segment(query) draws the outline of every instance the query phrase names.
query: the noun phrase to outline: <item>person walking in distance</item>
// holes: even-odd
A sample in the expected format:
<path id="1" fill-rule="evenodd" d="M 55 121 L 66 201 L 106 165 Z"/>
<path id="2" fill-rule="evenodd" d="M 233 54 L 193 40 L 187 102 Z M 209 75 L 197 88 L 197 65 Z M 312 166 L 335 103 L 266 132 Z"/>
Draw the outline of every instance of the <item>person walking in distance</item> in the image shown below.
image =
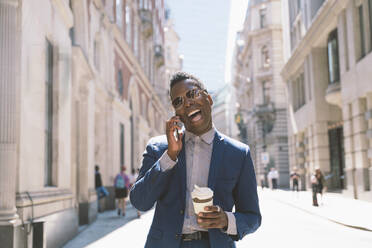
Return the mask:
<path id="1" fill-rule="evenodd" d="M 315 174 L 312 175 L 311 179 L 313 195 L 313 206 L 319 206 L 318 202 L 318 198 L 317 195 L 320 194 L 322 204 L 323 202 L 323 192 L 325 184 L 325 180 L 323 174 L 319 168 L 318 167 L 315 171 Z"/>
<path id="2" fill-rule="evenodd" d="M 272 167 L 269 172 L 268 177 L 271 181 L 271 185 L 273 190 L 277 189 L 278 185 L 277 187 L 279 175 L 277 170 L 275 169 L 277 168 Z"/>
<path id="3" fill-rule="evenodd" d="M 117 213 L 120 217 L 121 213 L 124 217 L 125 215 L 126 206 L 126 202 L 125 200 L 128 195 L 129 183 L 129 179 L 125 172 L 126 169 L 125 166 L 121 166 L 121 170 L 116 176 L 114 180 L 115 196 L 117 200 L 117 207 L 118 205 Z"/>
<path id="4" fill-rule="evenodd" d="M 98 203 L 98 211 L 101 212 L 102 210 L 100 202 L 101 199 L 109 195 L 109 193 L 105 187 L 103 186 L 102 181 L 101 175 L 99 170 L 99 166 L 97 165 L 95 165 L 95 187 L 97 195 Z"/>
<path id="5" fill-rule="evenodd" d="M 292 191 L 294 191 L 298 192 L 299 190 L 299 182 L 300 176 L 297 172 L 297 168 L 295 167 L 294 166 L 293 171 L 290 176 L 290 178 L 292 181 Z"/>
<path id="6" fill-rule="evenodd" d="M 236 247 L 234 241 L 238 241 L 248 234 L 256 231 L 261 224 L 261 216 L 258 199 L 256 178 L 249 148 L 248 146 L 221 133 L 214 126 L 212 120 L 212 110 L 213 100 L 199 79 L 185 72 L 178 72 L 173 75 L 170 81 L 170 96 L 175 115 L 165 122 L 165 135 L 154 137 L 149 141 L 145 150 L 138 179 L 130 191 L 130 198 L 133 205 L 141 211 L 147 211 L 156 205 L 153 221 L 146 241 L 145 248 L 217 248 Z M 183 133 L 182 125 L 187 129 Z M 235 205 L 235 212 L 231 211 Z"/>

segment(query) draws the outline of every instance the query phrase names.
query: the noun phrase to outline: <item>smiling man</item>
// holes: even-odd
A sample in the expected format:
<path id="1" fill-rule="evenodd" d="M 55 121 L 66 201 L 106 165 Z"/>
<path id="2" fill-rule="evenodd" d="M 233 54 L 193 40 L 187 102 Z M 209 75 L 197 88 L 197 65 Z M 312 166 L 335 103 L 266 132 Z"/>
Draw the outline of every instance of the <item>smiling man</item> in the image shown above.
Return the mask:
<path id="1" fill-rule="evenodd" d="M 143 155 L 142 165 L 139 176 L 130 193 L 131 202 L 139 210 L 146 211 L 150 209 L 157 203 L 154 216 L 145 247 L 152 248 L 174 248 L 178 247 L 203 248 L 216 248 L 235 247 L 234 241 L 240 240 L 246 235 L 255 231 L 261 225 L 261 216 L 258 203 L 256 179 L 250 151 L 248 146 L 226 136 L 217 131 L 214 126 L 212 120 L 211 107 L 214 102 L 201 82 L 195 76 L 182 72 L 175 73 L 170 82 L 170 96 L 175 115 L 165 123 L 166 135 L 152 138 L 149 142 Z M 203 212 L 195 214 L 191 194 L 195 186 L 210 188 L 213 192 L 213 205 L 205 207 Z M 185 135 L 181 131 L 181 121 L 185 127 Z M 235 212 L 231 211 L 235 205 Z"/>

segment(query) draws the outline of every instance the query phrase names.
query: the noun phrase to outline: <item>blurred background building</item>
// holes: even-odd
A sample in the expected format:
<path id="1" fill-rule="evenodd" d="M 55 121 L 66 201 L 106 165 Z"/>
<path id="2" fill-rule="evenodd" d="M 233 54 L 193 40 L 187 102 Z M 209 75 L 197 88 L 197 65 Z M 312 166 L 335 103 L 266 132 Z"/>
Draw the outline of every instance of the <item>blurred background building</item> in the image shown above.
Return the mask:
<path id="1" fill-rule="evenodd" d="M 247 10 L 243 29 L 238 35 L 236 43 L 235 58 L 233 69 L 233 81 L 236 88 L 237 99 L 238 105 L 236 119 L 237 124 L 240 130 L 240 137 L 242 141 L 250 146 L 256 168 L 257 178 L 266 177 L 270 168 L 275 167 L 279 173 L 279 187 L 289 187 L 289 177 L 287 131 L 287 97 L 285 93 L 285 85 L 281 79 L 280 72 L 283 65 L 282 46 L 282 30 L 281 5 L 280 1 L 250 0 Z"/>
<path id="2" fill-rule="evenodd" d="M 103 182 L 110 194 L 103 204 L 103 209 L 114 209 L 113 179 L 123 164 L 129 173 L 140 166 L 141 156 L 149 137 L 162 133 L 164 121 L 169 114 L 163 103 L 167 79 L 165 55 L 178 58 L 176 49 L 164 51 L 167 37 L 164 32 L 166 21 L 163 0 L 52 0 L 23 1 L 19 0 L 0 0 L 0 117 L 0 247 L 30 247 L 42 244 L 52 247 L 58 247 L 76 235 L 79 226 L 92 222 L 97 216 L 97 200 L 94 183 L 94 166 L 99 164 Z M 172 46 L 175 38 L 170 37 Z M 173 30 L 173 37 L 177 37 Z"/>
<path id="3" fill-rule="evenodd" d="M 310 188 L 310 176 L 318 166 L 326 175 L 328 190 L 337 191 L 358 199 L 372 200 L 372 85 L 371 81 L 372 75 L 371 67 L 372 63 L 372 0 L 304 0 L 300 1 L 282 0 L 282 15 L 287 17 L 283 20 L 284 58 L 285 64 L 281 73 L 287 85 L 289 97 L 288 132 L 289 141 L 290 167 L 299 167 L 302 175 L 302 187 Z"/>
<path id="4" fill-rule="evenodd" d="M 167 109 L 170 114 L 173 115 L 174 111 L 173 107 L 170 103 L 169 86 L 170 79 L 172 75 L 176 72 L 181 70 L 183 63 L 183 55 L 178 54 L 180 38 L 175 29 L 173 21 L 171 14 L 172 13 L 170 9 L 166 7 L 165 14 L 165 25 L 164 29 L 165 47 L 164 51 L 165 55 L 165 79 L 160 87 L 158 85 L 156 88 L 159 92 L 160 99 L 163 101 L 164 105 Z"/>
<path id="5" fill-rule="evenodd" d="M 229 83 L 224 86 L 224 87 L 213 93 L 212 97 L 213 101 L 212 110 L 212 116 L 213 122 L 216 128 L 221 132 L 235 139 L 238 139 L 238 135 L 239 131 L 235 122 L 234 118 L 236 111 L 236 105 L 235 88 Z"/>

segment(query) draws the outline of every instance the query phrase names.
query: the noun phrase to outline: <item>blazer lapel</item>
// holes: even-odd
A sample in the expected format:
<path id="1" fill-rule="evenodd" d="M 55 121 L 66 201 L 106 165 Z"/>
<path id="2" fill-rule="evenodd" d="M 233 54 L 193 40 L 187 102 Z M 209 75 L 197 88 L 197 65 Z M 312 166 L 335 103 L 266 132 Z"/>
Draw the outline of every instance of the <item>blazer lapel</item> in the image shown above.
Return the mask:
<path id="1" fill-rule="evenodd" d="M 217 172 L 219 163 L 221 163 L 223 157 L 224 151 L 225 146 L 223 145 L 224 143 L 223 138 L 218 131 L 216 131 L 213 143 L 213 147 L 212 151 L 210 167 L 208 179 L 208 187 L 212 189 L 213 191 L 215 185 Z"/>

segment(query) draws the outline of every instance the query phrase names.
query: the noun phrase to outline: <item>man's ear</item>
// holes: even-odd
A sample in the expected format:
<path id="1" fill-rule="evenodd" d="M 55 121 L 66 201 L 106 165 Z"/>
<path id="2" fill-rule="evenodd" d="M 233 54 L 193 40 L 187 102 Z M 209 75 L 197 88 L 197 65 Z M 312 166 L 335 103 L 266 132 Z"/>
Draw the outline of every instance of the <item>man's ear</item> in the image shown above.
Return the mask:
<path id="1" fill-rule="evenodd" d="M 211 96 L 209 94 L 207 97 L 207 100 L 211 106 L 213 105 L 213 101 Z"/>

